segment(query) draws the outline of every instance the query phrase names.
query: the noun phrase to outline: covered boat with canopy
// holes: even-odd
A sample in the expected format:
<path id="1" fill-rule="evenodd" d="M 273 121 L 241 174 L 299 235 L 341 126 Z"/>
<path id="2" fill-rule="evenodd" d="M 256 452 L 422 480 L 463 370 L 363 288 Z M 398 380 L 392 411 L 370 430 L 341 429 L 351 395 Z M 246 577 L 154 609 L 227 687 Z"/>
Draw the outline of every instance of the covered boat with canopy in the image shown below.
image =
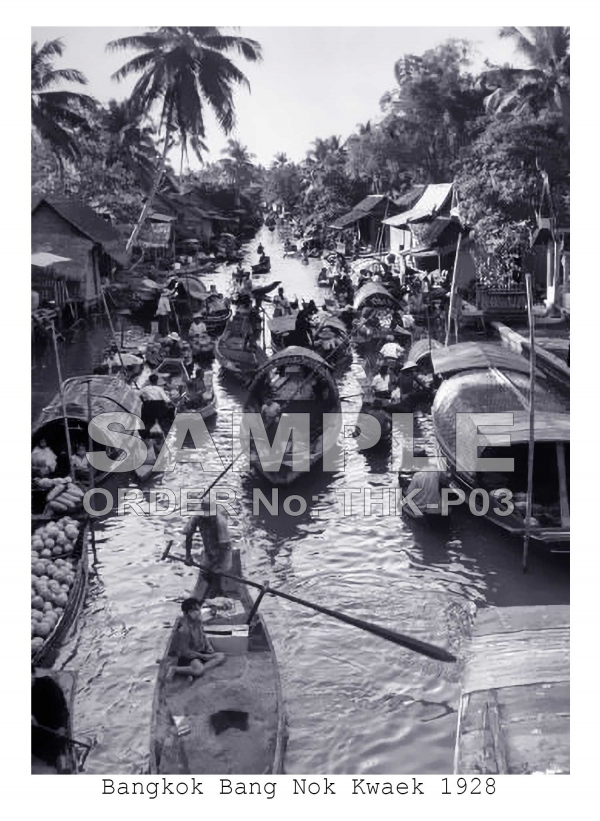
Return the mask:
<path id="1" fill-rule="evenodd" d="M 308 442 L 300 442 L 300 446 L 308 453 L 311 470 L 336 443 L 339 430 L 340 417 L 330 419 L 332 423 L 325 436 L 323 414 L 340 414 L 340 401 L 338 389 L 330 367 L 325 360 L 313 351 L 297 346 L 290 346 L 270 358 L 259 370 L 250 387 L 244 413 L 261 413 L 265 424 L 266 446 L 272 445 L 280 419 L 285 414 L 305 414 L 309 417 Z M 276 470 L 268 470 L 258 457 L 255 445 L 251 447 L 251 464 L 273 484 L 280 485 L 290 484 L 305 473 L 293 468 L 291 440 L 282 443 L 281 452 L 276 455 L 273 461 L 281 460 Z M 268 416 L 265 412 L 265 405 L 275 408 Z M 242 426 L 242 436 L 245 432 L 246 418 Z M 303 435 L 294 430 L 292 436 Z"/>

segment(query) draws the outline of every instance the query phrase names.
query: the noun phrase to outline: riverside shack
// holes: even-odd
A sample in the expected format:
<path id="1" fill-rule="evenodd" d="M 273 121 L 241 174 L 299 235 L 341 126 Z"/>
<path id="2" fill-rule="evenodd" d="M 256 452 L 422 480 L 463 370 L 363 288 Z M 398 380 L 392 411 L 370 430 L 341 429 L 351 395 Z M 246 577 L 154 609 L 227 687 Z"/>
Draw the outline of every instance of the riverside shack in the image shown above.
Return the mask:
<path id="1" fill-rule="evenodd" d="M 111 278 L 116 265 L 126 265 L 124 242 L 114 227 L 83 202 L 39 195 L 32 201 L 31 224 L 31 255 L 44 253 L 64 258 L 59 267 L 49 271 L 48 266 L 32 266 L 32 290 L 38 293 L 42 302 L 55 300 L 55 279 L 57 274 L 64 283 L 64 299 L 76 308 L 90 309 L 100 298 L 102 280 Z"/>

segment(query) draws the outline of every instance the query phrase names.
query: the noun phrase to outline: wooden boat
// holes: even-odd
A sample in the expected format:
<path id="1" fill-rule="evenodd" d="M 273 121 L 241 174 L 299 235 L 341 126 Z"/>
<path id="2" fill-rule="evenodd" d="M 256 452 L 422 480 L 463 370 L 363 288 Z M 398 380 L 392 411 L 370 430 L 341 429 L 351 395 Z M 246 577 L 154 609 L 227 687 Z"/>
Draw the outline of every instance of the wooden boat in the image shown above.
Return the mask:
<path id="1" fill-rule="evenodd" d="M 332 367 L 338 366 L 351 355 L 350 346 L 350 338 L 345 324 L 341 319 L 324 313 L 318 318 L 313 335 L 313 349 L 318 354 Z"/>
<path id="2" fill-rule="evenodd" d="M 299 311 L 296 309 L 288 313 L 269 318 L 268 324 L 271 340 L 271 346 L 274 353 L 284 349 L 287 343 L 287 337 L 295 332 L 296 318 Z"/>
<path id="3" fill-rule="evenodd" d="M 395 315 L 400 307 L 397 301 L 383 285 L 377 283 L 369 282 L 357 291 L 354 302 L 354 309 L 356 313 L 356 318 L 353 324 L 352 335 L 353 340 L 360 344 L 376 344 L 380 347 L 387 336 L 393 331 Z"/>
<path id="4" fill-rule="evenodd" d="M 177 406 L 177 412 L 188 413 L 192 412 L 198 413 L 204 418 L 210 418 L 216 415 L 216 400 L 213 387 L 213 378 L 211 370 L 205 370 L 202 378 L 190 379 L 182 396 Z"/>
<path id="5" fill-rule="evenodd" d="M 201 306 L 197 313 L 200 313 L 209 335 L 214 338 L 222 334 L 226 326 L 232 315 L 231 309 L 228 305 L 224 305 L 220 295 L 208 293 L 201 301 Z"/>
<path id="6" fill-rule="evenodd" d="M 269 273 L 271 269 L 270 257 L 266 256 L 261 262 L 251 266 L 253 275 L 257 275 Z"/>
<path id="7" fill-rule="evenodd" d="M 309 414 L 309 440 L 306 444 L 308 449 L 310 470 L 320 461 L 326 452 L 335 445 L 340 425 L 340 416 L 330 430 L 324 431 L 323 413 L 340 414 L 339 392 L 330 367 L 316 352 L 297 346 L 290 346 L 272 356 L 259 370 L 250 387 L 245 409 L 245 413 L 260 413 L 266 400 L 271 399 L 278 403 L 283 413 Z M 251 446 L 250 464 L 275 485 L 287 485 L 306 474 L 293 469 L 291 450 L 285 446 L 281 456 L 281 461 L 277 470 L 266 470 L 262 464 L 255 447 Z M 242 436 L 245 435 L 245 419 L 242 424 Z M 272 431 L 267 431 L 267 438 L 273 435 Z"/>
<path id="8" fill-rule="evenodd" d="M 54 664 L 60 648 L 67 638 L 76 623 L 87 594 L 89 569 L 88 560 L 89 530 L 90 523 L 86 519 L 80 526 L 73 553 L 68 557 L 77 561 L 73 583 L 69 591 L 67 602 L 62 613 L 53 630 L 45 639 L 43 645 L 37 649 L 32 649 L 32 665 L 42 667 L 50 667 Z M 45 524 L 49 524 L 53 521 L 48 518 L 33 517 L 32 522 L 32 533 Z"/>
<path id="9" fill-rule="evenodd" d="M 252 326 L 249 312 L 245 310 L 238 310 L 228 323 L 222 335 L 217 341 L 215 351 L 217 359 L 224 370 L 245 382 L 251 380 L 258 369 L 267 359 L 267 355 L 257 343 L 255 330 Z"/>
<path id="10" fill-rule="evenodd" d="M 119 376 L 96 375 L 70 377 L 62 383 L 62 389 L 66 410 L 69 434 L 74 453 L 77 443 L 88 445 L 88 425 L 91 418 L 103 413 L 113 412 L 128 413 L 141 417 L 141 401 L 137 392 Z M 41 439 L 45 439 L 48 445 L 58 457 L 56 476 L 65 476 L 69 473 L 68 454 L 61 396 L 58 392 L 49 405 L 44 408 L 33 425 L 32 434 L 32 443 L 37 444 Z M 141 441 L 136 429 L 128 431 L 131 435 L 130 448 L 141 447 Z M 110 472 L 96 472 L 96 484 L 103 482 Z M 88 409 L 88 384 L 90 398 L 91 416 Z M 95 450 L 101 450 L 105 447 L 95 443 Z M 34 513 L 37 499 L 33 498 Z"/>
<path id="11" fill-rule="evenodd" d="M 31 766 L 31 775 L 77 774 L 83 765 L 84 758 L 80 758 L 77 747 L 65 739 L 61 738 L 61 734 L 69 739 L 73 738 L 73 713 L 76 678 L 75 674 L 70 672 L 39 668 L 32 674 L 32 716 L 39 717 L 38 724 L 55 732 L 48 732 L 32 724 L 32 732 L 31 745 L 32 749 Z"/>
<path id="12" fill-rule="evenodd" d="M 333 280 L 333 276 L 331 276 L 330 271 L 323 268 L 319 273 L 317 280 L 317 285 L 320 287 L 324 287 L 329 288 L 331 285 Z"/>
<path id="13" fill-rule="evenodd" d="M 520 538 L 525 533 L 525 509 L 529 432 L 529 388 L 528 363 L 522 358 L 503 349 L 476 351 L 459 347 L 455 362 L 451 356 L 452 348 L 433 352 L 432 359 L 437 373 L 443 372 L 445 377 L 438 388 L 432 408 L 432 418 L 441 453 L 447 460 L 452 476 L 452 484 L 468 492 L 480 487 L 490 495 L 490 506 L 485 516 L 497 526 Z M 538 382 L 534 389 L 535 415 L 534 481 L 531 538 L 552 551 L 567 552 L 570 536 L 569 513 L 569 450 L 570 436 L 568 403 Z M 457 413 L 470 414 L 513 413 L 513 425 L 499 425 L 492 418 L 489 425 L 482 424 L 479 416 L 478 427 L 466 417 L 464 432 L 466 443 L 471 449 L 479 447 L 479 458 L 514 459 L 514 472 L 496 472 L 468 470 L 456 462 Z M 507 487 L 512 494 L 514 509 L 509 515 L 499 515 L 495 510 L 506 511 L 506 504 L 495 504 L 491 493 Z M 510 436 L 510 446 L 501 447 L 495 444 L 498 435 Z M 495 361 L 495 366 L 486 366 L 485 361 Z"/>
<path id="14" fill-rule="evenodd" d="M 475 775 L 483 780 L 491 776 L 541 774 L 568 774 L 570 770 L 570 605 L 522 605 L 510 607 L 485 607 L 479 609 L 463 657 L 454 764 L 454 774 Z"/>
<path id="15" fill-rule="evenodd" d="M 278 666 L 272 642 L 261 614 L 253 611 L 253 603 L 245 585 L 228 580 L 222 584 L 228 607 L 211 618 L 210 609 L 203 619 L 206 633 L 216 650 L 226 653 L 226 662 L 189 683 L 186 676 L 168 676 L 169 669 L 176 660 L 175 634 L 179 621 L 175 626 L 159 669 L 153 702 L 150 753 L 150 774 L 282 774 L 286 740 L 285 715 Z M 192 595 L 204 603 L 208 585 L 200 576 Z M 233 575 L 242 575 L 239 551 L 233 551 Z"/>

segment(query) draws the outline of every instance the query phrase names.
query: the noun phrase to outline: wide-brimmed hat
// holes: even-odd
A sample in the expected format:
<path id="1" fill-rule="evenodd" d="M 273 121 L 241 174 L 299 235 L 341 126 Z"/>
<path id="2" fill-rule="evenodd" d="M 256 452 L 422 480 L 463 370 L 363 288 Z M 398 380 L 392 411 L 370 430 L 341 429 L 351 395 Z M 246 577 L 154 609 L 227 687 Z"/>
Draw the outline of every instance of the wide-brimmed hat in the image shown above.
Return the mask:
<path id="1" fill-rule="evenodd" d="M 201 319 L 205 316 L 200 312 L 193 314 L 193 319 Z"/>
<path id="2" fill-rule="evenodd" d="M 168 338 L 174 341 L 180 341 L 180 337 L 179 336 L 176 332 L 173 332 L 168 335 Z"/>

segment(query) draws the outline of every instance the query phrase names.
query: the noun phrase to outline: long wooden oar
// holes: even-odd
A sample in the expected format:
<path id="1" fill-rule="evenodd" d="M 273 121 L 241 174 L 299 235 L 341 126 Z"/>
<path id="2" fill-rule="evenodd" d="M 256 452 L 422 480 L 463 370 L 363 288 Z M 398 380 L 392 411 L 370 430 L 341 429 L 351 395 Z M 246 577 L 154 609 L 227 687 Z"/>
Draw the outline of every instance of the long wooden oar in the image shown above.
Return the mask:
<path id="1" fill-rule="evenodd" d="M 262 592 L 286 599 L 290 601 L 309 608 L 347 624 L 351 625 L 396 644 L 436 660 L 446 662 L 456 662 L 456 657 L 444 649 L 372 623 L 362 620 L 314 603 L 282 591 L 239 576 L 220 571 L 213 571 L 197 563 L 193 562 L 190 564 L 211 575 L 227 578 L 257 589 Z M 187 563 L 182 557 L 170 556 L 171 560 Z M 168 557 L 172 541 L 163 554 L 163 559 Z"/>
<path id="2" fill-rule="evenodd" d="M 93 745 L 88 744 L 69 737 L 63 734 L 56 730 L 40 724 L 31 725 L 58 738 L 59 738 L 70 744 L 80 746 L 90 750 L 93 748 Z"/>

